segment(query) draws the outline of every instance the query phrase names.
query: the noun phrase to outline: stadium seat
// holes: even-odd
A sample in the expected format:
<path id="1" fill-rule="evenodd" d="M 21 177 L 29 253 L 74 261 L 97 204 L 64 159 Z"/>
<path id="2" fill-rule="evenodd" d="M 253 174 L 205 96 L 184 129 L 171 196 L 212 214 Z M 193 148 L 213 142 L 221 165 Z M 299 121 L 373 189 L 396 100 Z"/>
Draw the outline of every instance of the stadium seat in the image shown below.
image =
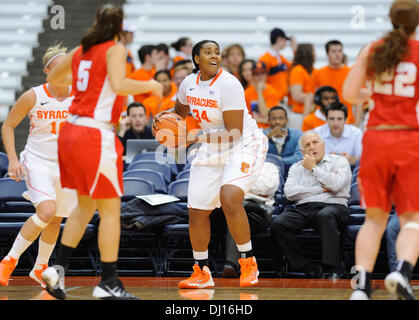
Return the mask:
<path id="1" fill-rule="evenodd" d="M 156 171 L 161 173 L 165 179 L 166 183 L 170 183 L 172 175 L 170 167 L 152 160 L 138 160 L 140 161 L 133 162 L 128 166 L 127 171 L 129 171 L 139 169 L 147 169 Z"/>
<path id="2" fill-rule="evenodd" d="M 35 212 L 35 208 L 33 207 L 32 203 L 25 199 L 22 195 L 23 192 L 27 191 L 27 187 L 24 181 L 17 183 L 13 179 L 9 178 L 2 178 L 0 181 L 0 212 Z"/>
<path id="3" fill-rule="evenodd" d="M 190 174 L 190 170 L 184 170 L 180 172 L 179 172 L 176 177 L 176 180 L 185 179 L 189 179 Z"/>
<path id="4" fill-rule="evenodd" d="M 173 182 L 169 184 L 168 190 L 168 194 L 172 195 L 178 198 L 183 202 L 187 202 L 189 179 L 181 179 L 179 180 L 173 181 Z"/>
<path id="5" fill-rule="evenodd" d="M 159 172 L 147 169 L 135 169 L 137 170 L 132 170 L 124 172 L 123 177 L 125 178 L 129 177 L 140 178 L 146 180 L 147 180 L 153 183 L 155 190 L 156 193 L 162 193 L 166 194 L 167 192 L 167 187 L 166 182 L 162 174 Z"/>
<path id="6" fill-rule="evenodd" d="M 174 158 L 170 155 L 166 153 L 147 152 L 143 152 L 138 154 L 133 158 L 132 163 L 137 161 L 144 160 L 152 160 L 162 164 L 167 165 L 171 168 L 172 174 L 175 175 L 178 173 L 178 170 L 176 162 Z"/>
<path id="7" fill-rule="evenodd" d="M 9 163 L 7 155 L 4 153 L 0 152 L 0 178 L 4 176 L 7 173 L 8 169 L 8 165 Z"/>
<path id="8" fill-rule="evenodd" d="M 128 177 L 124 177 L 123 180 L 124 190 L 124 194 L 121 199 L 123 201 L 131 200 L 132 199 L 136 197 L 134 196 L 140 195 L 144 195 L 155 194 L 155 190 L 153 185 L 151 182 L 144 179 L 138 178 Z"/>

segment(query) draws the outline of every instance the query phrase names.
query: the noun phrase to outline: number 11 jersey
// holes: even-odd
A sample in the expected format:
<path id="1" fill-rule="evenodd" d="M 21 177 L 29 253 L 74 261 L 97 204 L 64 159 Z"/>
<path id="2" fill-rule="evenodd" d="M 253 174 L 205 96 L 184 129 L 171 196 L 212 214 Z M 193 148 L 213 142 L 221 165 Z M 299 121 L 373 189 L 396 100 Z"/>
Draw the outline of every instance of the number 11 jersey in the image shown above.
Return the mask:
<path id="1" fill-rule="evenodd" d="M 74 96 L 71 94 L 65 99 L 63 101 L 59 101 L 54 98 L 48 90 L 48 84 L 45 84 L 32 88 L 36 96 L 36 101 L 29 113 L 30 125 L 29 134 L 25 148 L 26 151 L 43 159 L 56 162 L 58 161 L 57 150 L 57 143 L 58 133 L 61 126 L 65 121 L 68 115 L 68 110 L 73 100 Z M 71 87 L 68 88 L 71 92 Z"/>

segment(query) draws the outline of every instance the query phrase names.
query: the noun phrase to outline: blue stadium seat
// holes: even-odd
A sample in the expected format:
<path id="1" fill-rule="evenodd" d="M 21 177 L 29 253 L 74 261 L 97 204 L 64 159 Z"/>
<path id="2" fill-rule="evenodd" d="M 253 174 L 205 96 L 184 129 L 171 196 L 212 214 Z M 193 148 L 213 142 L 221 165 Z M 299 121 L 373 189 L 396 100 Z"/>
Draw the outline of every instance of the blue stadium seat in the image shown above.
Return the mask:
<path id="1" fill-rule="evenodd" d="M 152 160 L 161 163 L 160 161 L 165 160 L 163 164 L 168 165 L 171 169 L 173 175 L 177 175 L 178 171 L 177 165 L 175 159 L 170 155 L 166 153 L 146 152 L 145 152 L 137 154 L 133 159 L 132 162 L 134 162 L 142 160 Z"/>
<path id="2" fill-rule="evenodd" d="M 187 202 L 189 179 L 181 179 L 179 180 L 173 181 L 173 182 L 169 184 L 168 190 L 168 194 L 172 195 L 178 198 L 183 202 Z"/>
<path id="3" fill-rule="evenodd" d="M 6 154 L 2 152 L 0 152 L 0 178 L 4 176 L 7 172 L 8 171 L 8 167 L 9 163 L 8 158 Z"/>
<path id="4" fill-rule="evenodd" d="M 35 212 L 35 208 L 33 207 L 32 203 L 22 197 L 23 192 L 27 191 L 27 187 L 24 181 L 17 183 L 13 179 L 9 178 L 2 178 L 0 181 L 0 212 Z"/>
<path id="5" fill-rule="evenodd" d="M 283 161 L 281 157 L 277 155 L 268 153 L 266 156 L 266 162 L 272 163 L 276 165 L 279 168 L 281 176 L 284 177 L 285 173 L 285 166 Z"/>
<path id="6" fill-rule="evenodd" d="M 187 162 L 183 168 L 182 171 L 190 170 L 190 169 L 192 162 Z"/>
<path id="7" fill-rule="evenodd" d="M 189 179 L 190 174 L 190 170 L 184 170 L 180 172 L 179 172 L 176 177 L 176 180 L 185 179 Z"/>
<path id="8" fill-rule="evenodd" d="M 147 169 L 159 172 L 162 174 L 165 179 L 166 183 L 170 183 L 172 174 L 169 166 L 163 164 L 159 164 L 158 162 L 151 160 L 138 160 L 140 161 L 133 162 L 128 166 L 127 171 L 129 171 L 139 169 Z"/>
<path id="9" fill-rule="evenodd" d="M 153 183 L 155 190 L 156 193 L 162 193 L 166 194 L 167 192 L 167 185 L 162 173 L 147 169 L 135 169 L 137 170 L 132 170 L 124 172 L 123 176 L 124 178 L 129 177 L 139 178 L 147 180 Z"/>
<path id="10" fill-rule="evenodd" d="M 149 181 L 139 178 L 128 177 L 124 177 L 123 180 L 124 192 L 123 196 L 121 200 L 124 201 L 130 200 L 134 198 L 138 195 L 145 195 L 154 194 L 155 190 L 153 184 Z"/>

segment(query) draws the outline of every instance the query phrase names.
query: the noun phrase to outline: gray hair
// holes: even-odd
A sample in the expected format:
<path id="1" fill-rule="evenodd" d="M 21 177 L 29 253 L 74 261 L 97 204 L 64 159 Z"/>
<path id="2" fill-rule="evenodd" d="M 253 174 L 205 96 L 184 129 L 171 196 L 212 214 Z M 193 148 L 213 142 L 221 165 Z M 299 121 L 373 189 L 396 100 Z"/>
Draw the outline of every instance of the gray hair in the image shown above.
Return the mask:
<path id="1" fill-rule="evenodd" d="M 319 133 L 314 130 L 308 130 L 303 133 L 299 139 L 298 143 L 301 151 L 305 150 L 304 149 L 303 143 L 303 139 L 309 134 L 313 134 L 317 135 L 320 141 L 320 142 L 324 142 L 324 141 L 320 135 Z"/>

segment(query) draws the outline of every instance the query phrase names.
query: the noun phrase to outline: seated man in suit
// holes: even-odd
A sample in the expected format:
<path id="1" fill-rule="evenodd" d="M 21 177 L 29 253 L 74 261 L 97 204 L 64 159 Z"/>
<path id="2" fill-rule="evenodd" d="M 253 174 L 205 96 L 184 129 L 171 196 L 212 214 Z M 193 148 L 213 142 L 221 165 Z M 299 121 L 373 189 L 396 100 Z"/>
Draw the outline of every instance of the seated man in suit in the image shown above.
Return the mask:
<path id="1" fill-rule="evenodd" d="M 300 138 L 299 143 L 304 159 L 291 166 L 284 188 L 285 196 L 291 201 L 296 201 L 296 207 L 288 209 L 274 219 L 271 225 L 271 232 L 278 245 L 282 248 L 290 263 L 292 269 L 303 272 L 310 276 L 316 276 L 321 273 L 320 268 L 310 265 L 303 253 L 303 249 L 297 239 L 296 235 L 306 228 L 313 228 L 319 232 L 321 237 L 323 270 L 334 279 L 340 278 L 341 257 L 340 246 L 340 231 L 344 225 L 348 223 L 350 216 L 350 211 L 347 205 L 350 196 L 351 172 L 349 163 L 343 156 L 325 154 L 325 144 L 319 135 L 313 131 L 306 131 Z"/>

